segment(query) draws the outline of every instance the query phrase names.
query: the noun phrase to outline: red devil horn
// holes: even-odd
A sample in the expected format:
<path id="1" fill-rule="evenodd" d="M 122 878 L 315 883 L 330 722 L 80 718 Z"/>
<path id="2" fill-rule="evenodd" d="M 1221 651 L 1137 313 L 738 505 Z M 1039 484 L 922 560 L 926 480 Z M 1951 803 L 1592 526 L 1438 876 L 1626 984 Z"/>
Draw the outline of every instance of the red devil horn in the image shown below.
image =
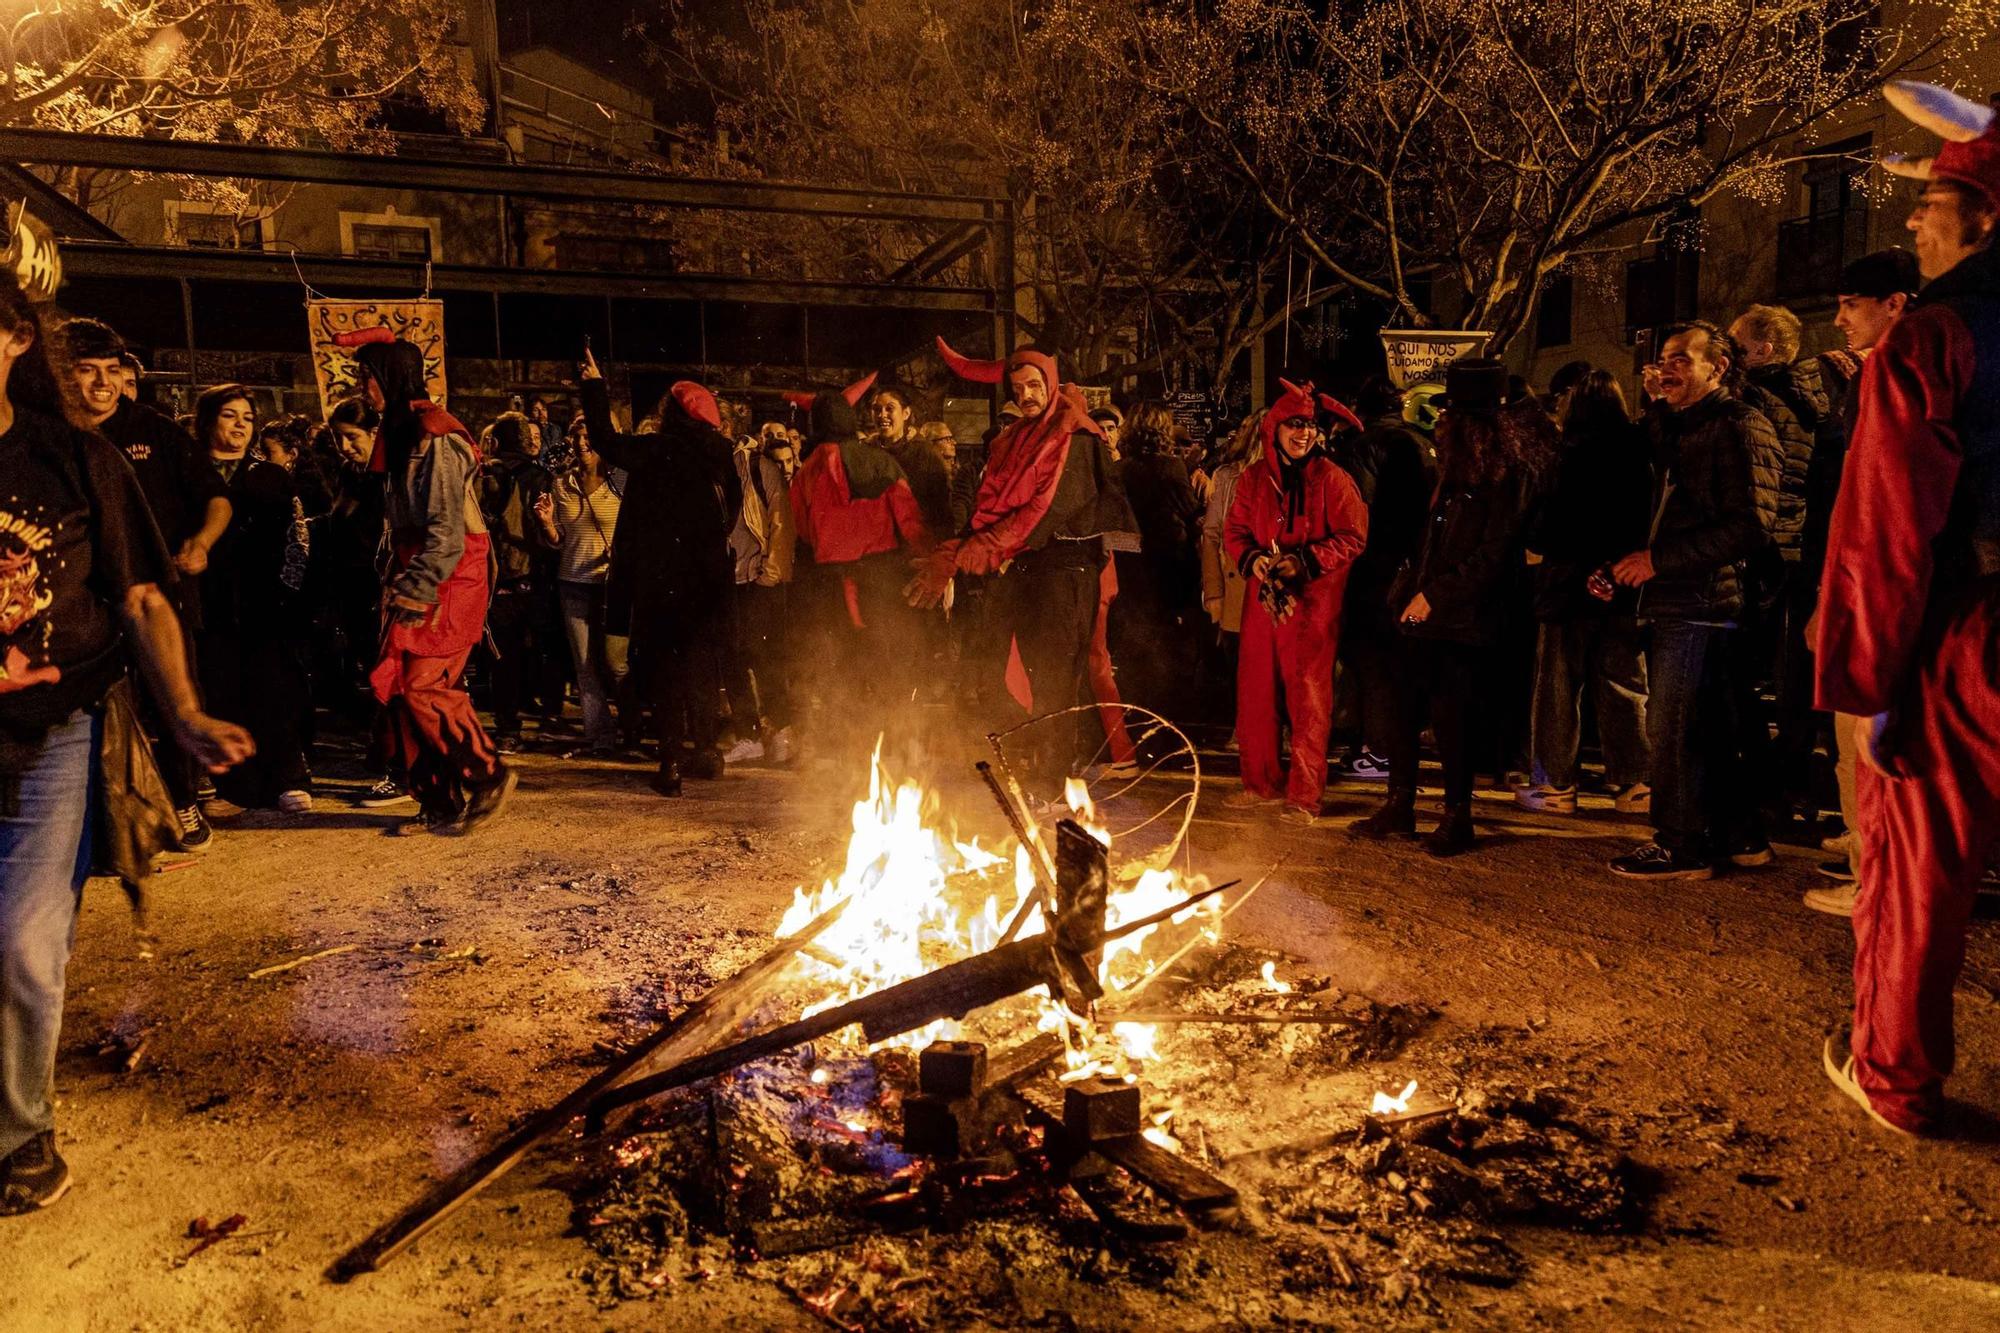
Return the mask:
<path id="1" fill-rule="evenodd" d="M 1364 424 L 1353 410 L 1332 395 L 1320 394 L 1317 399 L 1323 409 L 1337 419 L 1357 431 L 1365 429 Z"/>
<path id="2" fill-rule="evenodd" d="M 817 396 L 816 394 L 800 392 L 788 392 L 783 395 L 786 401 L 802 412 L 810 412 Z"/>
<path id="3" fill-rule="evenodd" d="M 1301 386 L 1280 378 L 1279 382 L 1288 395 L 1311 398 L 1313 393 L 1313 387 L 1310 381 Z"/>
<path id="4" fill-rule="evenodd" d="M 843 389 L 843 396 L 850 406 L 858 406 L 863 397 L 875 383 L 880 372 L 874 371 Z"/>
<path id="5" fill-rule="evenodd" d="M 1000 384 L 1005 376 L 1006 361 L 1002 360 L 983 360 L 964 357 L 951 348 L 942 337 L 938 335 L 936 342 L 940 355 L 955 374 L 968 381 L 991 384 Z"/>
<path id="6" fill-rule="evenodd" d="M 394 342 L 396 338 L 395 332 L 385 325 L 351 330 L 335 334 L 332 340 L 335 346 L 350 349 L 371 344 Z"/>

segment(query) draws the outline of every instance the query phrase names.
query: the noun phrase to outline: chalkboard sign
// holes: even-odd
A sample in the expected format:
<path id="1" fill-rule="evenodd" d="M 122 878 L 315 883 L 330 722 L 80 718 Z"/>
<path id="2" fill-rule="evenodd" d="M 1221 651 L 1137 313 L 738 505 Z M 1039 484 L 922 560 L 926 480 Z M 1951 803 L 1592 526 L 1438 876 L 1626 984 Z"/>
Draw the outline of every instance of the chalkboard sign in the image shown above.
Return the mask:
<path id="1" fill-rule="evenodd" d="M 1217 410 L 1210 394 L 1205 391 L 1179 391 L 1170 395 L 1167 403 L 1178 429 L 1194 442 L 1205 443 L 1215 434 Z"/>

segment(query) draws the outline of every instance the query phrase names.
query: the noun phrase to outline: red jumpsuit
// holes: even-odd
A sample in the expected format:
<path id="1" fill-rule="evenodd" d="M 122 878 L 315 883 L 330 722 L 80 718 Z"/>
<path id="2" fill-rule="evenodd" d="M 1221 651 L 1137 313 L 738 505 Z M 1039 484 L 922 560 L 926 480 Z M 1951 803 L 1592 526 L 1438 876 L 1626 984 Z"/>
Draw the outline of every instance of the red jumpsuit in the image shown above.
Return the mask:
<path id="1" fill-rule="evenodd" d="M 1987 257 L 1978 256 L 1932 282 L 1871 354 L 1863 370 L 1859 411 L 1831 527 L 1820 607 L 1816 662 L 1818 706 L 1859 716 L 1892 715 L 1885 776 L 1863 761 L 1858 790 L 1862 851 L 1855 913 L 1855 1000 L 1851 1040 L 1857 1079 L 1878 1115 L 1914 1132 L 1932 1128 L 1954 1060 L 1952 1001 L 1977 883 L 2000 830 L 2000 425 L 1992 411 L 2000 362 L 2000 318 Z"/>
<path id="2" fill-rule="evenodd" d="M 1250 791 L 1317 814 L 1324 789 L 1341 606 L 1349 569 L 1366 545 L 1367 507 L 1346 471 L 1320 453 L 1306 458 L 1298 492 L 1288 498 L 1275 459 L 1276 444 L 1267 444 L 1266 454 L 1242 473 L 1226 522 L 1223 549 L 1248 580 L 1239 650 L 1237 727 L 1244 785 Z M 1310 576 L 1295 613 L 1276 624 L 1260 598 L 1261 587 L 1249 568 L 1261 553 L 1272 552 L 1274 541 L 1279 551 L 1300 554 Z M 1278 743 L 1283 718 L 1291 724 L 1291 771 L 1288 781 L 1283 774 Z"/>

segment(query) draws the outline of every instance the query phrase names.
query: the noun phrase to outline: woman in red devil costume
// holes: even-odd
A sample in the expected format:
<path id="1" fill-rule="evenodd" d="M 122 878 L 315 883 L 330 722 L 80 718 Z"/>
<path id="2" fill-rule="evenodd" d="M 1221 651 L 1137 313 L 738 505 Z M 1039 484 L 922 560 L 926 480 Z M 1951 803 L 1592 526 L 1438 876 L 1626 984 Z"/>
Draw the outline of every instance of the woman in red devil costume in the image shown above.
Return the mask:
<path id="1" fill-rule="evenodd" d="M 1237 725 L 1244 790 L 1232 803 L 1285 802 L 1284 818 L 1308 825 L 1317 819 L 1324 790 L 1341 606 L 1349 570 L 1367 543 L 1368 510 L 1350 476 L 1326 455 L 1316 413 L 1320 401 L 1352 422 L 1352 414 L 1331 399 L 1316 400 L 1311 386 L 1284 385 L 1286 393 L 1265 413 L 1260 425 L 1265 451 L 1241 476 L 1225 527 L 1223 550 L 1248 581 L 1239 656 Z M 1279 749 L 1280 728 L 1287 717 L 1291 727 L 1291 773 L 1283 775 Z"/>
<path id="2" fill-rule="evenodd" d="M 394 557 L 383 599 L 385 621 L 380 656 L 370 678 L 383 712 L 392 756 L 405 769 L 409 791 L 420 802 L 420 817 L 404 831 L 469 833 L 499 815 L 518 778 L 500 759 L 460 684 L 471 651 L 483 633 L 487 613 L 489 541 L 473 485 L 479 459 L 466 427 L 429 401 L 422 351 L 383 328 L 343 336 L 345 345 L 356 346 L 361 388 L 369 404 L 382 414 L 370 470 L 386 475 L 386 508 Z"/>

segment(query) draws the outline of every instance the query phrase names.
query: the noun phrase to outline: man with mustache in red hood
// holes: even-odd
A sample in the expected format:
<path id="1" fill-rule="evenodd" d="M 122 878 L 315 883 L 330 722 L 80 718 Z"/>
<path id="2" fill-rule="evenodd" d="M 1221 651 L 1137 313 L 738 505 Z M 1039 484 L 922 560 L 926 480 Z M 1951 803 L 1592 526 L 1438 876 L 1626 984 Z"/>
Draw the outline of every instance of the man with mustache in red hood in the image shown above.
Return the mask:
<path id="1" fill-rule="evenodd" d="M 936 606 L 956 573 L 995 576 L 989 602 L 1003 632 L 1012 636 L 1029 682 L 1035 711 L 1046 715 L 1081 703 L 1108 541 L 1136 548 L 1136 524 L 1104 437 L 1078 389 L 1061 383 L 1054 358 L 1033 348 L 1017 350 L 1003 362 L 962 358 L 939 338 L 939 350 L 956 373 L 975 382 L 1005 383 L 1019 416 L 991 440 L 966 529 L 938 546 L 920 565 L 905 593 L 914 606 Z M 1036 778 L 1058 782 L 1077 762 L 1078 733 L 1068 727 L 1035 728 L 1031 768 Z M 1004 670 L 1004 661 L 990 664 L 996 677 Z"/>

